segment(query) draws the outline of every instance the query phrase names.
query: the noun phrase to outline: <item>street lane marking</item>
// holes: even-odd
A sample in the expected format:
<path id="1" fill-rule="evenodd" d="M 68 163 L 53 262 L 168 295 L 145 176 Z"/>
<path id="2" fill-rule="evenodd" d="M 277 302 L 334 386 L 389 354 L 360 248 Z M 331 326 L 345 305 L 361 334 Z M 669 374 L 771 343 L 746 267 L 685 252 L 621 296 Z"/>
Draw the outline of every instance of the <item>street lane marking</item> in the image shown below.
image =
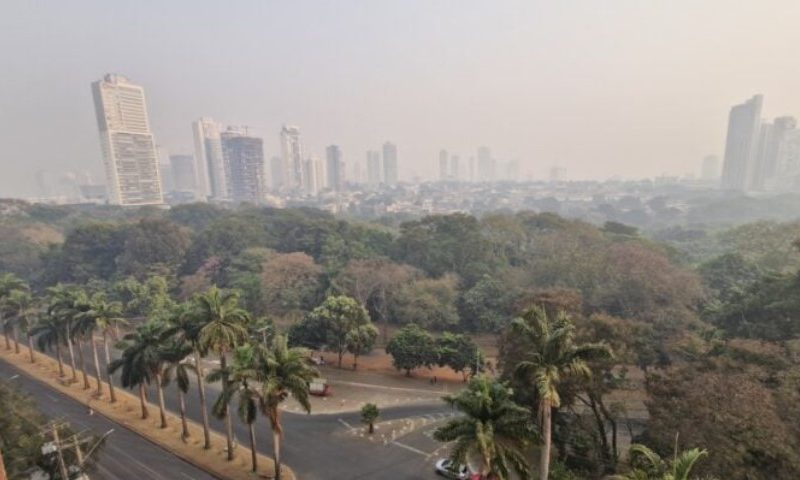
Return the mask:
<path id="1" fill-rule="evenodd" d="M 180 472 L 182 476 L 183 476 L 191 480 L 195 480 L 194 477 L 192 477 L 183 472 Z"/>
<path id="2" fill-rule="evenodd" d="M 410 451 L 421 455 L 427 457 L 429 456 L 429 454 L 425 452 L 408 445 L 397 441 L 391 441 L 392 444 L 408 450 Z"/>
<path id="3" fill-rule="evenodd" d="M 343 425 L 350 430 L 354 430 L 354 427 L 347 422 L 341 418 L 339 418 L 338 421 Z"/>

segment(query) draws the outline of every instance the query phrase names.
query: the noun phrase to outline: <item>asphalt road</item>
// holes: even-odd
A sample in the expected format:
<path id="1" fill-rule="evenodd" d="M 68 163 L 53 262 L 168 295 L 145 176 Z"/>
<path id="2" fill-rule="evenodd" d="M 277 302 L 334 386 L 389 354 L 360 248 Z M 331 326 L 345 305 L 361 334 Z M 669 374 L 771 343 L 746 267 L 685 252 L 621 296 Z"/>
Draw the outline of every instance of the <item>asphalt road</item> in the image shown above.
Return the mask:
<path id="1" fill-rule="evenodd" d="M 0 361 L 0 378 L 14 386 L 30 394 L 47 417 L 68 421 L 74 431 L 91 430 L 94 435 L 99 436 L 113 429 L 113 433 L 108 436 L 90 476 L 92 480 L 148 479 L 159 480 L 212 480 L 216 478 L 182 460 L 165 450 L 151 443 L 135 433 L 97 414 L 89 415 L 86 407 L 40 382 L 28 376 L 5 362 Z"/>
<path id="2" fill-rule="evenodd" d="M 300 480 L 352 480 L 371 479 L 394 480 L 415 480 L 439 478 L 433 472 L 433 465 L 437 459 L 433 454 L 441 452 L 441 445 L 419 432 L 412 432 L 385 445 L 360 439 L 346 433 L 351 428 L 361 428 L 359 413 L 307 415 L 282 412 L 284 435 L 282 445 L 282 461 L 292 468 Z M 418 405 L 388 408 L 381 410 L 380 421 L 448 414 L 453 412 L 440 401 L 429 405 Z M 256 442 L 259 452 L 272 456 L 272 432 L 264 416 L 259 416 L 256 428 Z M 202 420 L 197 388 L 193 379 L 187 397 L 187 416 L 199 424 Z M 249 436 L 247 427 L 235 417 L 234 429 L 240 455 L 249 455 Z M 166 407 L 174 413 L 178 412 L 175 385 L 165 388 Z M 206 389 L 209 406 L 214 402 L 219 392 L 219 384 L 207 385 Z M 211 428 L 224 435 L 224 422 L 210 415 Z M 129 475 L 117 478 L 161 478 L 152 476 Z M 154 386 L 149 395 L 152 403 L 156 397 Z M 90 375 L 94 368 L 87 361 L 87 369 Z M 60 404 L 53 409 L 56 415 L 60 412 Z M 165 478 L 187 478 L 179 475 Z M 45 387 L 40 387 L 46 392 L 53 392 Z M 138 437 L 141 443 L 147 441 Z M 91 358 L 87 349 L 87 358 Z"/>

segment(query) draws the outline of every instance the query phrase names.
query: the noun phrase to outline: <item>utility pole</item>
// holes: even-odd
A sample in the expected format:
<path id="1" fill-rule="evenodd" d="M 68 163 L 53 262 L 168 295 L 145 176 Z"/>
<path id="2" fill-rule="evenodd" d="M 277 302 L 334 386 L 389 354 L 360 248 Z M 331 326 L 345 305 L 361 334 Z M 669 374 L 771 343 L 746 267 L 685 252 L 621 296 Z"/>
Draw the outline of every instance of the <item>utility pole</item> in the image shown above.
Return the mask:
<path id="1" fill-rule="evenodd" d="M 67 469 L 62 452 L 59 438 L 58 433 L 58 425 L 54 423 L 52 427 L 52 433 L 56 450 L 59 467 L 60 472 L 62 479 L 68 479 L 69 477 Z"/>

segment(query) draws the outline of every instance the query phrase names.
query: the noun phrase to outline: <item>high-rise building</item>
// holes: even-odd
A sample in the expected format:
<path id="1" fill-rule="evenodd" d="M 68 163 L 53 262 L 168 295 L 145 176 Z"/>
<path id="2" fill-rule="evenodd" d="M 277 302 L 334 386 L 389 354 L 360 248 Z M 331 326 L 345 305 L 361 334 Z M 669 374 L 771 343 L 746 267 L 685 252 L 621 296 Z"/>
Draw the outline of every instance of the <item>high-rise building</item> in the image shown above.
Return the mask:
<path id="1" fill-rule="evenodd" d="M 733 107 L 730 112 L 729 117 L 721 184 L 724 189 L 744 191 L 751 188 L 755 177 L 756 160 L 760 133 L 761 113 L 763 99 L 762 95 L 755 95 L 744 103 Z"/>
<path id="2" fill-rule="evenodd" d="M 108 74 L 102 79 L 92 83 L 92 89 L 106 175 L 107 190 L 110 203 L 121 205 L 141 205 L 162 204 L 163 200 L 156 147 L 149 123 L 144 92 L 143 88 L 130 82 L 125 76 Z"/>
<path id="3" fill-rule="evenodd" d="M 800 130 L 795 129 L 787 131 L 779 147 L 776 174 L 772 180 L 768 182 L 769 189 L 785 191 L 797 191 L 800 187 Z"/>
<path id="4" fill-rule="evenodd" d="M 280 190 L 284 183 L 285 175 L 285 168 L 284 162 L 282 157 L 278 156 L 273 156 L 270 161 L 270 166 L 271 188 L 274 192 Z"/>
<path id="5" fill-rule="evenodd" d="M 773 123 L 763 123 L 761 127 L 758 149 L 752 182 L 752 188 L 759 190 L 765 189 L 766 185 L 772 182 L 777 172 L 779 148 L 789 132 L 795 129 L 796 125 L 795 117 L 785 116 L 776 118 Z"/>
<path id="6" fill-rule="evenodd" d="M 448 168 L 449 153 L 445 150 L 440 150 L 439 155 L 439 180 L 444 181 L 448 180 L 449 175 Z"/>
<path id="7" fill-rule="evenodd" d="M 715 155 L 708 155 L 703 158 L 701 173 L 701 179 L 708 182 L 718 181 L 720 173 L 719 170 L 719 158 Z"/>
<path id="8" fill-rule="evenodd" d="M 182 155 L 170 155 L 169 158 L 172 183 L 172 190 L 182 192 L 188 192 L 193 194 L 197 193 L 195 166 L 195 158 L 191 155 L 184 154 Z"/>
<path id="9" fill-rule="evenodd" d="M 487 146 L 482 146 L 477 148 L 477 181 L 493 181 L 495 178 L 495 162 L 492 156 L 491 151 Z"/>
<path id="10" fill-rule="evenodd" d="M 195 171 L 198 197 L 203 198 L 209 197 L 219 200 L 228 198 L 227 183 L 228 185 L 227 171 L 223 156 L 220 133 L 222 129 L 221 125 L 210 118 L 204 117 L 192 123 L 195 154 Z"/>
<path id="11" fill-rule="evenodd" d="M 236 202 L 248 202 L 261 203 L 264 198 L 264 166 L 263 139 L 249 136 L 246 133 L 230 128 L 221 134 L 222 152 L 229 174 L 228 190 L 230 199 Z"/>
<path id="12" fill-rule="evenodd" d="M 460 181 L 460 169 L 459 162 L 460 164 L 460 159 L 458 155 L 452 155 L 450 159 L 450 174 L 451 180 L 456 181 L 456 182 Z"/>
<path id="13" fill-rule="evenodd" d="M 372 186 L 376 186 L 380 184 L 382 180 L 381 155 L 379 151 L 367 151 L 366 157 L 367 177 L 367 183 Z"/>
<path id="14" fill-rule="evenodd" d="M 320 175 L 319 162 L 317 158 L 311 155 L 304 163 L 303 182 L 303 190 L 307 195 L 316 196 L 319 192 L 322 182 L 322 176 Z"/>
<path id="15" fill-rule="evenodd" d="M 284 179 L 283 186 L 289 190 L 301 190 L 305 184 L 303 179 L 303 175 L 305 168 L 305 160 L 303 154 L 299 127 L 294 126 L 284 125 L 281 130 L 280 139 L 282 155 L 284 162 Z"/>
<path id="16" fill-rule="evenodd" d="M 396 185 L 398 182 L 398 163 L 397 146 L 389 141 L 383 144 L 383 159 L 384 181 L 387 185 Z"/>
<path id="17" fill-rule="evenodd" d="M 342 153 L 340 147 L 336 145 L 331 145 L 326 148 L 326 160 L 327 182 L 327 187 L 334 191 L 342 191 L 344 188 L 344 163 L 342 159 Z"/>

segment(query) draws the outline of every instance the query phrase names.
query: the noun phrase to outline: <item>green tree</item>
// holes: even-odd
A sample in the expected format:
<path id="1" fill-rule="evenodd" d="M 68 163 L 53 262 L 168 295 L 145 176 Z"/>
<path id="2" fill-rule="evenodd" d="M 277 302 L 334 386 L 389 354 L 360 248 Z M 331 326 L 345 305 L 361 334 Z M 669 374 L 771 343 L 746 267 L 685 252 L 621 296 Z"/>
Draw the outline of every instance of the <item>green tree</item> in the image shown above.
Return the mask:
<path id="1" fill-rule="evenodd" d="M 275 480 L 281 480 L 281 463 L 280 448 L 283 429 L 280 413 L 280 405 L 290 395 L 310 414 L 311 406 L 309 400 L 309 382 L 318 375 L 315 369 L 308 364 L 308 352 L 301 348 L 289 348 L 285 337 L 277 335 L 271 348 L 266 351 L 260 369 L 261 392 L 260 399 L 260 409 L 269 420 L 273 434 L 273 449 L 275 468 Z"/>
<path id="2" fill-rule="evenodd" d="M 371 324 L 367 311 L 359 302 L 352 298 L 345 296 L 331 296 L 309 314 L 310 321 L 320 324 L 324 330 L 327 346 L 338 354 L 338 368 L 342 367 L 343 354 L 348 348 L 348 334 L 362 326 Z"/>
<path id="3" fill-rule="evenodd" d="M 396 369 L 405 371 L 407 376 L 411 377 L 411 371 L 417 368 L 423 367 L 430 367 L 436 363 L 438 359 L 438 352 L 435 341 L 429 332 L 414 324 L 409 324 L 404 327 L 391 339 L 386 348 L 386 352 L 390 354 L 393 358 L 393 364 Z"/>
<path id="4" fill-rule="evenodd" d="M 186 410 L 186 394 L 188 391 L 190 383 L 189 377 L 191 372 L 195 372 L 195 366 L 186 358 L 193 353 L 192 345 L 180 338 L 171 338 L 160 351 L 160 356 L 163 363 L 163 371 L 162 386 L 167 387 L 174 377 L 175 380 L 182 431 L 181 438 L 185 443 L 190 434 L 187 423 Z"/>
<path id="5" fill-rule="evenodd" d="M 122 387 L 131 389 L 138 386 L 142 415 L 142 419 L 147 419 L 149 415 L 146 396 L 146 387 L 155 383 L 157 391 L 160 415 L 161 428 L 167 428 L 167 423 L 163 387 L 164 358 L 162 353 L 169 331 L 168 326 L 161 321 L 150 321 L 136 328 L 135 331 L 124 336 L 122 343 L 123 350 L 121 358 L 114 360 L 109 366 L 109 373 L 112 374 L 121 369 L 120 379 Z"/>
<path id="6" fill-rule="evenodd" d="M 6 302 L 7 314 L 13 319 L 12 330 L 14 338 L 15 348 L 15 353 L 19 353 L 19 344 L 18 333 L 20 329 L 26 334 L 27 338 L 29 353 L 31 363 L 35 362 L 32 333 L 33 320 L 38 313 L 38 307 L 35 302 L 34 298 L 26 288 L 25 290 L 14 290 L 7 297 Z"/>
<path id="7" fill-rule="evenodd" d="M 419 220 L 401 224 L 400 233 L 396 243 L 397 254 L 405 262 L 424 270 L 433 276 L 438 277 L 450 272 L 458 274 L 470 286 L 484 274 L 492 270 L 496 261 L 492 256 L 488 241 L 482 234 L 479 224 L 475 217 L 460 213 L 448 215 L 432 215 Z"/>
<path id="8" fill-rule="evenodd" d="M 439 278 L 432 279 L 428 278 L 415 280 L 401 286 L 391 294 L 389 304 L 390 315 L 396 324 L 415 323 L 425 328 L 438 330 L 457 327 L 459 323 L 459 318 L 456 306 L 458 283 L 458 278 L 451 274 L 447 274 Z"/>
<path id="9" fill-rule="evenodd" d="M 454 334 L 449 332 L 445 332 L 442 336 L 436 340 L 437 347 L 439 352 L 439 358 L 438 362 L 440 366 L 447 366 L 453 369 L 455 372 L 462 373 L 464 382 L 466 382 L 469 374 L 475 375 L 483 368 L 484 358 L 477 345 L 470 336 L 463 334 Z"/>
<path id="10" fill-rule="evenodd" d="M 190 243 L 189 232 L 168 220 L 153 218 L 144 218 L 127 229 L 124 239 L 123 249 L 116 261 L 121 273 L 141 279 L 153 274 L 172 275 L 183 260 Z"/>
<path id="11" fill-rule="evenodd" d="M 374 425 L 379 417 L 380 413 L 379 409 L 376 404 L 371 403 L 367 403 L 362 406 L 361 411 L 361 419 L 362 423 L 368 425 L 368 433 L 373 435 L 374 431 Z"/>
<path id="12" fill-rule="evenodd" d="M 108 301 L 106 295 L 98 292 L 91 297 L 88 302 L 88 309 L 77 316 L 79 322 L 85 322 L 87 331 L 89 332 L 90 340 L 97 379 L 97 392 L 98 396 L 102 395 L 102 386 L 103 380 L 96 343 L 92 334 L 96 331 L 101 332 L 105 359 L 107 365 L 111 363 L 111 359 L 109 343 L 109 337 L 115 336 L 120 325 L 127 323 L 123 316 L 121 303 Z M 105 379 L 108 385 L 110 401 L 116 403 L 116 396 L 113 383 L 113 377 L 106 372 Z"/>
<path id="13" fill-rule="evenodd" d="M 179 305 L 172 309 L 169 319 L 173 333 L 174 333 L 177 341 L 181 340 L 189 344 L 192 350 L 192 354 L 194 361 L 194 372 L 196 377 L 201 410 L 201 415 L 204 437 L 204 449 L 211 449 L 210 430 L 207 405 L 207 400 L 204 381 L 204 376 L 201 359 L 204 353 L 200 344 L 200 332 L 203 325 L 200 321 L 197 321 L 197 308 L 194 302 Z"/>
<path id="14" fill-rule="evenodd" d="M 541 434 L 543 443 L 539 465 L 539 479 L 548 480 L 552 437 L 552 410 L 559 407 L 561 403 L 559 389 L 565 381 L 571 378 L 587 378 L 591 376 L 591 370 L 587 364 L 588 360 L 610 356 L 611 352 L 608 347 L 602 344 L 575 344 L 575 326 L 567 315 L 562 312 L 554 319 L 550 319 L 542 307 L 535 307 L 525 312 L 522 318 L 515 319 L 511 326 L 513 333 L 527 346 L 522 360 L 513 368 L 516 376 L 535 388 L 539 401 L 541 420 Z"/>
<path id="15" fill-rule="evenodd" d="M 39 317 L 36 323 L 31 330 L 31 335 L 36 338 L 37 346 L 41 351 L 46 351 L 55 350 L 59 371 L 59 375 L 62 379 L 66 376 L 63 363 L 63 357 L 61 348 L 65 341 L 65 328 L 61 320 L 56 316 L 45 311 Z"/>
<path id="16" fill-rule="evenodd" d="M 24 281 L 16 275 L 12 273 L 3 273 L 0 277 L 0 320 L 3 320 L 3 330 L 5 339 L 6 349 L 11 351 L 10 336 L 10 330 L 12 323 L 10 319 L 6 319 L 3 311 L 5 303 L 13 292 L 17 290 L 25 290 L 27 287 Z"/>
<path id="17" fill-rule="evenodd" d="M 494 332 L 498 331 L 508 324 L 511 318 L 512 300 L 513 295 L 509 293 L 508 285 L 494 278 L 484 275 L 472 288 L 463 292 L 458 300 L 458 311 L 464 327 L 474 331 L 483 331 Z"/>
<path id="18" fill-rule="evenodd" d="M 73 288 L 64 284 L 58 284 L 47 289 L 48 305 L 46 311 L 47 315 L 54 317 L 58 323 L 62 326 L 63 332 L 63 337 L 68 349 L 69 360 L 71 369 L 71 383 L 77 382 L 77 372 L 72 337 L 72 325 L 75 312 L 73 308 L 78 292 Z"/>
<path id="19" fill-rule="evenodd" d="M 641 444 L 633 444 L 630 448 L 630 463 L 635 466 L 627 474 L 611 477 L 615 480 L 690 480 L 697 477 L 692 477 L 691 474 L 695 464 L 703 457 L 708 455 L 707 451 L 696 448 L 679 452 L 676 447 L 672 460 L 668 462 L 661 458 L 656 452 Z"/>
<path id="20" fill-rule="evenodd" d="M 357 369 L 359 356 L 370 353 L 373 349 L 379 333 L 378 328 L 369 323 L 357 327 L 349 331 L 346 335 L 345 340 L 347 351 L 353 355 L 353 370 Z"/>
<path id="21" fill-rule="evenodd" d="M 260 394 L 256 385 L 258 377 L 258 360 L 257 353 L 266 348 L 262 346 L 242 345 L 234 349 L 232 362 L 224 372 L 221 368 L 211 372 L 208 377 L 209 382 L 219 381 L 227 377 L 227 383 L 220 392 L 212 411 L 216 417 L 221 418 L 228 414 L 231 403 L 238 400 L 237 414 L 242 422 L 248 426 L 251 454 L 251 466 L 252 472 L 257 472 L 258 467 L 255 428 L 255 424 L 258 415 Z"/>
<path id="22" fill-rule="evenodd" d="M 455 465 L 464 465 L 475 459 L 481 478 L 496 480 L 509 480 L 513 472 L 521 478 L 530 478 L 530 467 L 525 457 L 525 452 L 529 445 L 536 437 L 534 428 L 530 421 L 530 411 L 513 402 L 511 389 L 482 375 L 471 380 L 467 388 L 457 394 L 444 397 L 446 403 L 463 414 L 435 430 L 434 439 L 443 442 L 454 442 L 450 456 Z"/>
<path id="23" fill-rule="evenodd" d="M 198 342 L 201 350 L 214 352 L 219 356 L 220 368 L 223 372 L 221 379 L 224 389 L 228 383 L 226 354 L 242 343 L 247 340 L 247 325 L 250 320 L 248 313 L 238 306 L 239 296 L 237 292 L 222 291 L 214 286 L 205 293 L 194 297 L 197 310 L 195 319 L 199 323 Z M 225 414 L 227 449 L 227 460 L 234 460 L 233 432 L 229 406 Z"/>

